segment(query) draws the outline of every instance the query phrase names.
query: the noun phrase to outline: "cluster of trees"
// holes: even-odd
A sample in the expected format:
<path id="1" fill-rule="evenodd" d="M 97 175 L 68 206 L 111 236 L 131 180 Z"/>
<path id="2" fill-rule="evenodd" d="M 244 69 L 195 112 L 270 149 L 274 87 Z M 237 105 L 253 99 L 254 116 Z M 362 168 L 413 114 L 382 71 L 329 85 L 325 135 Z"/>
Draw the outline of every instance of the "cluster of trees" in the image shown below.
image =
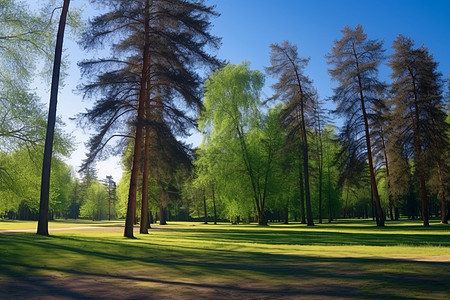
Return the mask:
<path id="1" fill-rule="evenodd" d="M 168 0 L 92 0 L 100 13 L 90 21 L 79 42 L 86 50 L 95 52 L 95 58 L 78 62 L 82 72 L 81 94 L 94 101 L 93 107 L 78 116 L 79 124 L 95 131 L 88 142 L 88 154 L 81 168 L 84 176 L 81 181 L 74 178 L 62 159 L 71 149 L 70 138 L 59 130 L 56 121 L 52 173 L 48 205 L 55 216 L 101 218 L 126 217 L 124 236 L 133 238 L 133 225 L 140 221 L 140 233 L 146 233 L 156 216 L 163 225 L 168 218 L 203 218 L 226 219 L 234 222 L 255 221 L 264 226 L 269 220 L 297 220 L 308 225 L 339 217 L 374 217 L 378 226 L 383 226 L 387 215 L 392 219 L 398 219 L 401 213 L 412 218 L 421 216 L 426 227 L 431 213 L 441 214 L 443 224 L 447 222 L 449 185 L 449 106 L 445 107 L 444 84 L 433 57 L 424 46 L 416 47 L 412 39 L 399 35 L 393 44 L 393 54 L 386 58 L 381 40 L 369 40 L 360 25 L 353 29 L 345 27 L 326 58 L 330 67 L 329 74 L 336 85 L 332 99 L 320 99 L 311 79 L 305 73 L 309 59 L 301 57 L 296 46 L 287 41 L 271 45 L 270 64 L 264 72 L 276 79 L 273 96 L 266 100 L 261 97 L 266 75 L 262 71 L 250 69 L 249 63 L 226 64 L 207 51 L 220 47 L 220 39 L 210 34 L 210 20 L 219 15 L 202 1 Z M 36 213 L 42 157 L 46 128 L 45 114 L 35 94 L 26 89 L 33 76 L 33 61 L 53 61 L 54 22 L 41 17 L 52 15 L 48 7 L 35 16 L 12 0 L 0 0 L 0 38 L 2 42 L 0 49 L 0 212 L 19 213 L 25 204 L 30 213 Z M 111 155 L 122 155 L 124 175 L 117 187 L 117 202 L 115 196 L 115 184 L 107 177 L 107 183 L 100 183 L 93 174 L 95 160 Z M 203 142 L 194 150 L 181 141 L 197 127 L 203 133 Z M 391 69 L 390 85 L 378 77 L 378 68 L 385 62 Z M 343 119 L 343 126 L 338 129 L 330 122 L 330 117 Z M 336 111 L 328 112 L 324 100 L 335 102 Z M 210 74 L 206 80 L 199 74 Z"/>
<path id="2" fill-rule="evenodd" d="M 98 132 L 89 140 L 89 153 L 83 167 L 87 167 L 98 157 L 116 151 L 124 154 L 124 165 L 128 167 L 124 176 L 128 181 L 126 222 L 124 236 L 133 237 L 133 226 L 138 219 L 136 214 L 139 195 L 140 203 L 140 233 L 148 233 L 148 199 L 153 192 L 157 193 L 163 223 L 172 188 L 177 186 L 177 172 L 187 172 L 191 164 L 189 148 L 178 139 L 187 135 L 195 124 L 195 116 L 201 105 L 203 79 L 199 76 L 198 71 L 208 71 L 216 68 L 223 63 L 205 51 L 209 48 L 216 49 L 221 41 L 209 33 L 210 19 L 217 16 L 212 7 L 206 6 L 203 1 L 161 0 L 157 1 L 143 0 L 138 1 L 112 0 L 108 1 L 92 1 L 102 7 L 105 12 L 92 19 L 80 43 L 88 50 L 97 50 L 99 46 L 109 46 L 110 54 L 103 58 L 88 59 L 80 63 L 85 83 L 80 87 L 85 97 L 95 100 L 94 107 L 80 116 L 80 120 Z M 156 185 L 155 191 L 150 188 L 150 183 Z M 109 145 L 115 140 L 114 146 Z"/>
<path id="3" fill-rule="evenodd" d="M 399 35 L 393 44 L 394 54 L 385 58 L 382 41 L 368 39 L 360 24 L 354 30 L 346 26 L 342 31 L 342 38 L 335 41 L 331 51 L 326 57 L 330 66 L 329 75 L 338 84 L 331 99 L 337 105 L 333 114 L 343 119 L 343 125 L 337 133 L 326 118 L 327 114 L 311 81 L 304 72 L 308 59 L 299 57 L 297 47 L 288 42 L 271 45 L 271 64 L 265 71 L 279 80 L 272 86 L 275 94 L 265 102 L 277 100 L 277 106 L 263 109 L 260 95 L 264 80 L 262 73 L 250 70 L 248 64 L 229 65 L 212 74 L 205 84 L 204 108 L 199 119 L 200 128 L 204 134 L 204 140 L 197 154 L 194 184 L 222 203 L 228 218 L 255 216 L 259 224 L 266 224 L 269 212 L 283 212 L 285 220 L 301 216 L 302 221 L 312 226 L 314 217 L 322 221 L 323 215 L 328 213 L 328 220 L 340 216 L 367 216 L 370 208 L 378 226 L 383 226 L 387 214 L 393 220 L 398 219 L 400 212 L 412 218 L 421 216 L 425 226 L 429 226 L 430 203 L 435 214 L 440 214 L 443 223 L 447 223 L 448 213 L 447 205 L 449 190 L 449 113 L 445 104 L 443 81 L 432 56 L 424 46 L 416 48 L 412 39 Z M 378 78 L 378 68 L 385 60 L 392 71 L 390 85 Z"/>

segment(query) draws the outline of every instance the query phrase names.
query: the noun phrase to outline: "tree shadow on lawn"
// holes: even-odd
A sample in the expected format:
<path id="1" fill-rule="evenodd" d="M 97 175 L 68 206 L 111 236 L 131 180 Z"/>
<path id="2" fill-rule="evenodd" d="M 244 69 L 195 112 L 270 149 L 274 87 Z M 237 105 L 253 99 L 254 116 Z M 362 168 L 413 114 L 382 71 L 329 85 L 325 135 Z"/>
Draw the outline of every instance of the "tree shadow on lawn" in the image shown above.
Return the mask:
<path id="1" fill-rule="evenodd" d="M 450 235 L 448 232 L 440 234 L 435 233 L 431 234 L 399 233 L 390 231 L 386 232 L 375 231 L 368 233 L 341 232 L 339 231 L 322 231 L 314 230 L 288 231 L 278 228 L 270 228 L 270 230 L 253 229 L 249 228 L 243 229 L 229 229 L 225 231 L 221 231 L 219 236 L 218 231 L 213 229 L 202 228 L 194 232 L 190 229 L 177 229 L 177 231 L 187 231 L 186 235 L 191 239 L 210 240 L 218 242 L 236 242 L 249 243 L 268 244 L 275 245 L 279 244 L 294 245 L 325 245 L 329 246 L 334 245 L 338 246 L 345 245 L 380 246 L 396 246 L 400 245 L 417 246 L 450 246 Z"/>
<path id="2" fill-rule="evenodd" d="M 125 240 L 120 243 L 114 240 L 85 237 L 62 236 L 40 237 L 30 234 L 1 234 L 0 239 L 2 247 L 0 279 L 0 285 L 0 298 L 8 292 L 19 297 L 30 295 L 43 295 L 50 294 L 69 299 L 85 299 L 101 297 L 115 299 L 140 297 L 140 295 L 158 295 L 173 298 L 203 295 L 207 298 L 225 299 L 240 298 L 294 297 L 383 298 L 396 299 L 422 297 L 431 298 L 448 298 L 449 293 L 445 289 L 449 279 L 450 262 L 421 262 L 398 259 L 380 258 L 325 257 L 238 251 L 222 249 L 206 249 L 193 245 L 171 247 L 151 244 L 151 240 L 145 243 L 130 243 Z M 124 288 L 128 294 L 114 298 L 114 292 Z"/>

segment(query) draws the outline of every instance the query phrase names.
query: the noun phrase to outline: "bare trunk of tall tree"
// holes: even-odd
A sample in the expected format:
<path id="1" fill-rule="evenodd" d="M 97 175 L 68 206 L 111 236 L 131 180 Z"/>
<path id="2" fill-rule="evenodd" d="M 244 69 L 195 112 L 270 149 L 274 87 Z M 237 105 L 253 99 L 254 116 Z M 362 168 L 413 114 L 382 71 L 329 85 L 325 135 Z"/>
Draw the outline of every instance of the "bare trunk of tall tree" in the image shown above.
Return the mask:
<path id="1" fill-rule="evenodd" d="M 318 134 L 319 140 L 319 186 L 319 223 L 322 223 L 322 198 L 323 174 L 323 149 L 322 138 L 320 124 L 319 122 L 319 130 Z"/>
<path id="2" fill-rule="evenodd" d="M 150 153 L 151 131 L 150 123 L 151 117 L 151 97 L 150 93 L 151 87 L 150 75 L 150 70 L 147 70 L 147 82 L 146 86 L 145 109 L 145 117 L 146 119 L 144 143 L 144 168 L 142 176 L 142 190 L 141 207 L 141 211 L 140 234 L 148 234 L 149 223 L 148 212 L 148 193 L 149 185 L 150 163 Z"/>
<path id="3" fill-rule="evenodd" d="M 124 233 L 125 237 L 133 238 L 134 236 L 133 229 L 135 221 L 136 209 L 136 201 L 137 189 L 140 165 L 141 151 L 143 136 L 143 124 L 145 116 L 145 99 L 147 91 L 147 81 L 149 62 L 149 30 L 150 32 L 149 23 L 149 0 L 146 0 L 145 7 L 145 31 L 143 55 L 143 63 L 141 75 L 140 87 L 138 103 L 138 113 L 136 123 L 136 134 L 135 139 L 133 159 L 130 182 L 125 226 Z"/>
<path id="4" fill-rule="evenodd" d="M 369 169 L 372 189 L 375 201 L 377 214 L 377 226 L 381 226 L 380 227 L 384 226 L 384 215 L 382 209 L 379 195 L 376 180 L 372 154 L 371 148 L 369 128 L 366 112 L 363 103 L 363 114 L 365 122 L 366 145 L 369 165 Z"/>
<path id="5" fill-rule="evenodd" d="M 53 69 L 50 100 L 46 137 L 45 143 L 43 164 L 41 182 L 40 204 L 37 234 L 42 235 L 48 235 L 49 194 L 50 186 L 51 163 L 53 148 L 53 144 L 54 130 L 56 121 L 57 101 L 58 91 L 60 76 L 60 69 L 64 36 L 65 27 L 70 1 L 71 0 L 64 0 L 63 6 L 60 18 L 57 36 Z"/>
<path id="6" fill-rule="evenodd" d="M 384 132 L 382 128 L 381 129 L 381 136 L 383 152 L 384 159 L 385 163 L 386 175 L 387 189 L 389 206 L 389 210 L 391 221 L 396 219 L 393 213 L 393 210 L 395 206 L 391 192 L 390 179 L 390 175 L 388 158 L 386 146 L 384 138 Z"/>
<path id="7" fill-rule="evenodd" d="M 149 223 L 148 214 L 148 194 L 149 182 L 150 160 L 150 129 L 148 124 L 145 129 L 144 152 L 144 168 L 142 176 L 142 190 L 141 207 L 141 211 L 140 234 L 148 234 L 148 227 Z M 146 105 L 149 105 L 148 100 Z"/>
<path id="8" fill-rule="evenodd" d="M 289 203 L 287 203 L 284 209 L 284 224 L 289 224 Z"/>
<path id="9" fill-rule="evenodd" d="M 372 189 L 375 200 L 377 213 L 377 220 L 376 218 L 377 226 L 384 227 L 384 215 L 382 209 L 379 195 L 376 180 L 376 178 L 373 161 L 372 150 L 370 138 L 371 138 L 370 133 L 368 119 L 365 106 L 365 100 L 363 92 L 363 87 L 360 75 L 359 63 L 358 58 L 356 52 L 354 52 L 357 73 L 359 93 L 361 105 L 362 112 L 364 121 L 365 132 L 365 136 L 370 176 Z"/>
<path id="10" fill-rule="evenodd" d="M 160 217 L 159 215 L 160 221 L 160 225 L 167 225 L 167 211 L 166 207 L 162 206 L 164 205 L 162 203 L 159 208 L 160 212 Z"/>
<path id="11" fill-rule="evenodd" d="M 419 180 L 421 192 L 422 208 L 422 213 L 423 225 L 427 227 L 429 226 L 428 204 L 426 184 L 423 159 L 422 154 L 422 150 L 421 146 L 422 142 L 420 136 L 419 121 L 420 121 L 418 100 L 417 90 L 414 73 L 410 68 L 408 68 L 411 78 L 413 87 L 414 95 L 414 114 L 411 110 L 411 116 L 413 128 L 414 140 L 415 161 L 416 167 L 419 173 Z"/>
<path id="12" fill-rule="evenodd" d="M 305 101 L 301 83 L 297 69 L 295 69 L 301 99 L 300 102 L 300 109 L 301 129 L 302 143 L 303 165 L 303 170 L 305 185 L 305 196 L 306 212 L 307 226 L 313 226 L 314 224 L 312 213 L 311 205 L 309 179 L 309 160 L 307 135 L 306 128 L 306 124 L 304 106 Z"/>

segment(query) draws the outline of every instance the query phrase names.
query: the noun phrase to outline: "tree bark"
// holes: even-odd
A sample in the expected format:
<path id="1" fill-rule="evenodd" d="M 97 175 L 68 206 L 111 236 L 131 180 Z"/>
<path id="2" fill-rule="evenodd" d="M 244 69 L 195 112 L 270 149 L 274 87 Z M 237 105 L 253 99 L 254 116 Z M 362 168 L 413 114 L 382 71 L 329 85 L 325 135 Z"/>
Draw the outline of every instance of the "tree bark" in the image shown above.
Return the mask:
<path id="1" fill-rule="evenodd" d="M 49 201 L 51 167 L 51 163 L 53 148 L 53 143 L 54 131 L 56 120 L 57 100 L 60 76 L 60 69 L 64 36 L 65 27 L 70 1 L 71 0 L 64 0 L 63 6 L 60 18 L 55 49 L 55 55 L 53 69 L 51 90 L 47 128 L 46 135 L 42 173 L 39 215 L 37 234 L 42 235 L 48 235 Z"/>
<path id="2" fill-rule="evenodd" d="M 371 182 L 372 189 L 374 196 L 376 205 L 377 215 L 377 226 L 381 227 L 384 226 L 384 218 L 377 186 L 373 161 L 371 145 L 370 137 L 370 133 L 368 121 L 368 117 L 366 111 L 365 104 L 365 100 L 363 92 L 363 88 L 360 74 L 359 61 L 357 55 L 354 49 L 355 62 L 357 70 L 358 86 L 362 112 L 364 121 L 365 132 L 365 136 L 367 152 Z"/>
<path id="3" fill-rule="evenodd" d="M 151 130 L 150 124 L 151 116 L 151 105 L 150 92 L 151 86 L 149 70 L 148 68 L 147 73 L 147 82 L 146 86 L 145 107 L 145 117 L 146 119 L 144 143 L 144 168 L 142 176 L 142 190 L 141 207 L 141 211 L 140 234 L 148 234 L 149 223 L 148 214 L 148 193 L 149 185 L 150 163 L 150 152 Z M 146 31 L 149 30 L 146 26 Z M 150 68 L 150 62 L 148 67 Z"/>
<path id="4" fill-rule="evenodd" d="M 303 166 L 305 185 L 305 198 L 306 210 L 307 226 L 314 226 L 313 215 L 312 217 L 311 200 L 310 194 L 309 177 L 309 167 L 308 146 L 306 128 L 306 123 L 304 113 L 304 103 L 303 94 L 299 80 L 299 85 L 300 93 L 302 94 L 301 98 L 301 129 L 302 139 L 303 161 Z"/>
<path id="5" fill-rule="evenodd" d="M 167 220 L 166 215 L 167 211 L 165 207 L 164 208 L 162 204 L 161 204 L 159 209 L 160 211 L 160 225 L 167 225 Z"/>
<path id="6" fill-rule="evenodd" d="M 141 156 L 143 135 L 143 123 L 145 115 L 145 100 L 147 89 L 146 90 L 149 61 L 149 34 L 148 36 L 149 28 L 149 0 L 146 0 L 145 7 L 145 33 L 143 55 L 143 63 L 141 75 L 139 96 L 138 103 L 138 113 L 136 123 L 136 134 L 135 139 L 133 159 L 130 182 L 125 227 L 124 232 L 124 236 L 130 238 L 134 238 L 133 230 L 136 212 L 136 198 Z"/>

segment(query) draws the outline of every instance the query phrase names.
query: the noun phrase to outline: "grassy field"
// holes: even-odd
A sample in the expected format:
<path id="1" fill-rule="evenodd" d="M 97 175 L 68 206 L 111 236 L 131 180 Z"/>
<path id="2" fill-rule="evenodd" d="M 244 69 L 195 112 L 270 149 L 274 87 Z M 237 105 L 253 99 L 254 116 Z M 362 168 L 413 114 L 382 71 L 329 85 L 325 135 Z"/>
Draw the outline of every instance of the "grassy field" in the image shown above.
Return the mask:
<path id="1" fill-rule="evenodd" d="M 450 227 L 436 222 L 429 228 L 424 228 L 419 221 L 388 222 L 386 228 L 377 228 L 371 220 L 352 220 L 308 227 L 298 224 L 272 224 L 266 228 L 253 225 L 204 225 L 199 223 L 173 222 L 165 226 L 153 225 L 149 235 L 136 234 L 136 239 L 122 238 L 122 222 L 59 221 L 50 223 L 50 237 L 43 237 L 24 230 L 36 228 L 36 222 L 0 221 L 0 276 L 0 298 L 23 299 L 155 299 L 163 297 L 170 299 L 290 299 L 306 298 L 311 299 L 450 299 Z M 13 233 L 5 230 L 22 230 Z"/>

